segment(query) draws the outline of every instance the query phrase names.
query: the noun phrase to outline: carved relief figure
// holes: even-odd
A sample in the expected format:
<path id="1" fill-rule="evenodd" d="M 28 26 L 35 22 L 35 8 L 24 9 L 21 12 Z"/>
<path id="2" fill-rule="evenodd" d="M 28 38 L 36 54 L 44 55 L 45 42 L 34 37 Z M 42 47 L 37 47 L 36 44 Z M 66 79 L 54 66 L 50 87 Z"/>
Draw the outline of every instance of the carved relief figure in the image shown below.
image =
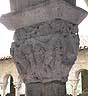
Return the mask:
<path id="1" fill-rule="evenodd" d="M 77 25 L 58 19 L 56 19 L 49 22 L 45 22 L 31 26 L 27 26 L 16 30 L 14 37 L 15 42 L 12 44 L 11 53 L 14 58 L 19 73 L 22 77 L 23 81 L 27 84 L 28 83 L 43 83 L 52 82 L 56 81 L 64 85 L 65 88 L 65 83 L 67 80 L 68 74 L 70 69 L 74 63 L 75 62 L 78 50 L 79 42 L 78 32 L 78 28 Z M 64 95 L 59 95 L 59 94 L 57 95 L 62 96 Z M 65 95 L 63 91 L 62 93 Z"/>
<path id="2" fill-rule="evenodd" d="M 78 24 L 87 16 L 87 12 L 75 6 L 76 4 L 76 0 L 10 0 L 12 13 L 11 14 L 3 15 L 0 20 L 9 29 L 15 29 L 14 40 L 11 47 L 11 54 L 13 57 L 18 71 L 20 75 L 26 86 L 26 96 L 65 96 L 66 94 L 66 83 L 68 76 L 69 72 L 77 57 L 77 55 L 79 47 Z"/>

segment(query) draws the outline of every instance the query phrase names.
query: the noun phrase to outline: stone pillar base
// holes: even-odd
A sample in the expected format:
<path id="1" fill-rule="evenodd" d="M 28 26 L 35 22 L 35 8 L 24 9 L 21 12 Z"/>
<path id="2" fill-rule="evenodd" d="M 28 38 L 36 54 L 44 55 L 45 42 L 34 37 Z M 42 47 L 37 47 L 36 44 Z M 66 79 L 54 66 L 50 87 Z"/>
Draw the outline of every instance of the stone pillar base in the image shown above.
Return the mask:
<path id="1" fill-rule="evenodd" d="M 26 96 L 66 96 L 66 83 L 64 83 L 57 81 L 51 81 L 53 82 L 41 83 L 32 83 L 26 84 Z"/>

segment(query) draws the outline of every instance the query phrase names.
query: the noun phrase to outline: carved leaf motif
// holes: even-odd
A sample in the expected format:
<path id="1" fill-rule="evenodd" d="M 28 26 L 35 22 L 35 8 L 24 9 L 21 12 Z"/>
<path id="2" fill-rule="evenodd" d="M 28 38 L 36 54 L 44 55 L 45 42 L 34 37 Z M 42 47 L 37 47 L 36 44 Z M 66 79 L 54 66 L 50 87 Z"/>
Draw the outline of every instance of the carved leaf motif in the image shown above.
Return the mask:
<path id="1" fill-rule="evenodd" d="M 31 26 L 27 26 L 23 28 L 16 30 L 15 35 L 14 34 L 15 41 L 11 48 L 12 52 L 12 54 L 14 57 L 14 59 L 17 64 L 16 64 L 18 68 L 18 72 L 21 74 L 25 74 L 28 76 L 24 77 L 28 80 L 28 82 L 40 80 L 40 81 L 45 80 L 53 80 L 53 79 L 66 81 L 67 79 L 68 74 L 71 67 L 74 63 L 76 59 L 79 46 L 79 42 L 78 29 L 77 25 L 65 21 L 63 20 L 58 19 L 54 20 L 45 22 L 35 25 Z"/>

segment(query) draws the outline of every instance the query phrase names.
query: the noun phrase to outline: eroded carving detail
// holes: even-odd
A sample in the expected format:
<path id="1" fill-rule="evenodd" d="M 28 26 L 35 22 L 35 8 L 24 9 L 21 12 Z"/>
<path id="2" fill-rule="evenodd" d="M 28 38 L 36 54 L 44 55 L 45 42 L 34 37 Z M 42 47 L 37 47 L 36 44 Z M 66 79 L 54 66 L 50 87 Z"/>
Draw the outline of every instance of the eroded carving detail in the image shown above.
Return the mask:
<path id="1" fill-rule="evenodd" d="M 14 37 L 14 41 L 11 48 L 11 53 L 14 58 L 19 74 L 22 76 L 25 83 L 30 82 L 46 82 L 54 80 L 59 80 L 63 82 L 66 82 L 69 71 L 71 67 L 74 63 L 76 59 L 78 50 L 79 43 L 78 30 L 78 25 L 73 24 L 63 20 L 57 19 L 54 20 L 41 23 L 31 26 L 27 26 L 16 30 Z"/>

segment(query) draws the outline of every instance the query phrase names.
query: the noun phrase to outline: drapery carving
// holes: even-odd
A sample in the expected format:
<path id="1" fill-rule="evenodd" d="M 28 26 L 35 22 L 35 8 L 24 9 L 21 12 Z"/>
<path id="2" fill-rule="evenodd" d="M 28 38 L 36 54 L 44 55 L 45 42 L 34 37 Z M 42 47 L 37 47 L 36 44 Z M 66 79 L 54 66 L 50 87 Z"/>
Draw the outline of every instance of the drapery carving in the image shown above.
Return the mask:
<path id="1" fill-rule="evenodd" d="M 78 50 L 79 43 L 78 30 L 78 25 L 59 19 L 56 19 L 54 20 L 41 23 L 31 26 L 26 26 L 22 28 L 16 30 L 14 37 L 14 41 L 11 48 L 11 54 L 14 58 L 19 74 L 20 74 L 25 82 L 25 83 L 30 82 L 46 82 L 50 81 L 57 80 L 64 82 L 66 82 L 69 71 L 71 67 L 74 63 L 76 59 Z"/>

